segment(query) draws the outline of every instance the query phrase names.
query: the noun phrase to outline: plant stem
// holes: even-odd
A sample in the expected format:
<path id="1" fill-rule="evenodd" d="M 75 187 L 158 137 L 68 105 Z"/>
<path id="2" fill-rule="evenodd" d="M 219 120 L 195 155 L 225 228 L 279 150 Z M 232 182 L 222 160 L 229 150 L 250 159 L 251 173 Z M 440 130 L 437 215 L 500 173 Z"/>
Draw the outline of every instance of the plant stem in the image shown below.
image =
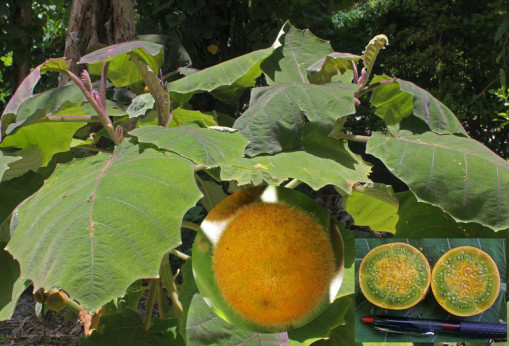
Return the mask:
<path id="1" fill-rule="evenodd" d="M 297 179 L 294 179 L 292 180 L 284 186 L 286 188 L 293 189 L 295 188 L 303 182 Z"/>
<path id="2" fill-rule="evenodd" d="M 358 98 L 363 95 L 379 87 L 384 85 L 391 84 L 395 81 L 396 78 L 391 78 L 389 79 L 380 81 L 364 87 L 360 89 L 356 92 L 354 94 L 355 97 Z"/>
<path id="3" fill-rule="evenodd" d="M 48 121 L 53 122 L 100 122 L 99 116 L 95 115 L 62 115 L 60 116 L 49 116 L 47 117 Z"/>
<path id="4" fill-rule="evenodd" d="M 181 227 L 196 231 L 199 231 L 200 227 L 200 226 L 194 223 L 186 221 L 183 221 Z"/>
<path id="5" fill-rule="evenodd" d="M 336 138 L 341 139 L 348 140 L 357 142 L 361 142 L 366 143 L 370 138 L 369 136 L 355 135 L 343 133 L 342 133 Z"/>
<path id="6" fill-rule="evenodd" d="M 153 311 L 153 307 L 154 305 L 157 292 L 158 284 L 158 279 L 151 279 L 150 282 L 148 298 L 146 306 L 145 314 L 143 322 L 143 327 L 146 332 L 150 327 L 151 317 Z"/>
<path id="7" fill-rule="evenodd" d="M 188 255 L 175 249 L 171 249 L 170 252 L 170 254 L 175 256 L 186 261 L 190 259 L 192 257 Z"/>
<path id="8" fill-rule="evenodd" d="M 175 279 L 171 271 L 169 257 L 170 251 L 163 256 L 160 268 L 160 273 L 161 279 L 163 283 L 169 294 L 172 304 L 175 315 L 177 317 L 179 325 L 181 324 L 183 314 L 183 310 L 182 306 L 178 297 L 178 291 L 176 286 Z"/>
<path id="9" fill-rule="evenodd" d="M 122 142 L 115 132 L 112 122 L 107 113 L 105 108 L 100 104 L 100 100 L 96 100 L 92 94 L 92 93 L 87 90 L 85 86 L 80 79 L 74 74 L 67 70 L 65 72 L 70 79 L 75 82 L 94 109 L 97 112 L 99 120 L 113 141 L 115 145 L 118 145 Z"/>

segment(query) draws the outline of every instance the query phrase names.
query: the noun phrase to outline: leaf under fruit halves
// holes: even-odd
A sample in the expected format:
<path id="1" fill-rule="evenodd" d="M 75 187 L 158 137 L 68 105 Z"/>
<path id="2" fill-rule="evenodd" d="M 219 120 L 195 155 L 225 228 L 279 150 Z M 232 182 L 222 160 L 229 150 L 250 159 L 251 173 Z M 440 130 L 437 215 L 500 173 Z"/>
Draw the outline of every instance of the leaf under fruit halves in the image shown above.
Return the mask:
<path id="1" fill-rule="evenodd" d="M 42 287 L 49 289 L 55 286 L 62 288 L 88 310 L 93 311 L 112 299 L 122 295 L 132 282 L 140 278 L 157 277 L 163 254 L 180 243 L 180 226 L 185 212 L 199 200 L 201 195 L 194 181 L 193 163 L 174 154 L 130 143 L 126 140 L 115 151 L 113 155 L 101 153 L 95 156 L 75 160 L 59 166 L 39 191 L 20 205 L 14 212 L 11 226 L 12 237 L 6 249 L 20 262 L 21 278 L 32 279 L 35 291 Z"/>

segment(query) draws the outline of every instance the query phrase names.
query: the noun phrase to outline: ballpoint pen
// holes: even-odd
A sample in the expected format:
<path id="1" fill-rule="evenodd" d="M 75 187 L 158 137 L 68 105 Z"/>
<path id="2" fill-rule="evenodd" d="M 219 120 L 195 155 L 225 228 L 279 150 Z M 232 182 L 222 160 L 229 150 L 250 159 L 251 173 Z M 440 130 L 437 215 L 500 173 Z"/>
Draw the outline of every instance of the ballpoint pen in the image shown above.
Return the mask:
<path id="1" fill-rule="evenodd" d="M 363 317 L 361 321 L 368 324 L 372 324 L 376 330 L 393 333 L 419 335 L 434 335 L 438 332 L 453 332 L 461 336 L 477 337 L 495 339 L 507 339 L 507 326 L 505 323 L 501 324 L 465 321 L 446 321 L 410 318 L 394 316 L 374 316 L 372 317 Z"/>

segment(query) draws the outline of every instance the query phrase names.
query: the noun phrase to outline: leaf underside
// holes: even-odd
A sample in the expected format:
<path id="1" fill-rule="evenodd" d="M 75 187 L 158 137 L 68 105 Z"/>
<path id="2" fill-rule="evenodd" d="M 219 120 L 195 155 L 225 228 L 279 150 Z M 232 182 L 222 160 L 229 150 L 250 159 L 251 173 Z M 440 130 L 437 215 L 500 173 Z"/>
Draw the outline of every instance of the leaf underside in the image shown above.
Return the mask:
<path id="1" fill-rule="evenodd" d="M 406 133 L 399 137 L 391 137 L 375 132 L 368 142 L 366 151 L 382 160 L 392 173 L 408 185 L 420 201 L 426 202 L 440 207 L 458 221 L 467 222 L 477 222 L 495 230 L 501 230 L 509 227 L 509 164 L 480 143 L 472 139 L 451 135 L 439 135 L 429 132 L 419 135 L 414 135 Z"/>

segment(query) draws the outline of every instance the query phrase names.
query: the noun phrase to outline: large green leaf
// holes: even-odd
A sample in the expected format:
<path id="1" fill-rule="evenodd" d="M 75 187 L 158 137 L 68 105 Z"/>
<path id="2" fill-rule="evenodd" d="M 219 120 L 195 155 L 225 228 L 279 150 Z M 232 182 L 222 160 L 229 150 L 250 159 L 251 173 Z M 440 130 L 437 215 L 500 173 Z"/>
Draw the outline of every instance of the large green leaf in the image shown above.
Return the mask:
<path id="1" fill-rule="evenodd" d="M 423 121 L 431 131 L 440 134 L 460 134 L 468 136 L 461 124 L 452 111 L 427 91 L 412 83 L 401 79 L 395 79 L 393 83 L 383 85 L 378 87 L 373 90 L 370 102 L 377 108 L 375 113 L 384 120 L 386 124 L 390 126 L 398 123 L 404 118 L 412 114 Z M 387 76 L 383 75 L 373 77 L 372 84 L 378 82 L 391 79 Z"/>
<path id="2" fill-rule="evenodd" d="M 307 68 L 320 59 L 334 52 L 329 42 L 318 38 L 311 33 L 308 29 L 304 30 L 297 29 L 287 22 L 283 26 L 277 39 L 273 46 L 275 49 L 274 53 L 262 63 L 262 69 L 269 85 L 274 85 L 286 83 L 307 83 Z"/>
<path id="3" fill-rule="evenodd" d="M 214 313 L 199 293 L 192 272 L 191 261 L 187 261 L 182 269 L 184 283 L 179 295 L 184 311 L 181 327 L 181 334 L 183 335 L 187 345 L 237 345 L 241 344 L 246 345 L 288 345 L 288 334 L 285 332 L 268 334 L 256 333 L 233 326 Z"/>
<path id="4" fill-rule="evenodd" d="M 509 228 L 509 164 L 486 147 L 473 139 L 449 135 L 439 135 L 429 132 L 419 135 L 414 135 L 406 132 L 400 137 L 392 137 L 379 133 L 374 133 L 368 142 L 366 151 L 380 159 L 390 169 L 392 173 L 408 185 L 420 201 L 426 202 L 438 206 L 459 221 L 467 222 L 474 221 L 496 230 Z"/>
<path id="5" fill-rule="evenodd" d="M 32 279 L 36 291 L 42 287 L 49 289 L 55 286 L 63 288 L 89 311 L 93 311 L 112 299 L 123 294 L 129 285 L 138 278 L 158 277 L 160 262 L 163 254 L 180 243 L 180 227 L 184 213 L 199 200 L 201 195 L 194 181 L 193 164 L 187 160 L 168 152 L 161 152 L 124 141 L 112 155 L 102 153 L 95 156 L 75 160 L 59 166 L 40 190 L 15 211 L 11 227 L 12 237 L 6 249 L 19 261 L 23 278 Z"/>
<path id="6" fill-rule="evenodd" d="M 355 102 L 353 94 L 356 90 L 355 86 L 345 84 L 325 85 L 316 85 L 304 83 L 293 83 L 254 89 L 251 96 L 250 107 L 235 121 L 234 125 L 250 142 L 246 150 L 246 154 L 252 156 L 265 153 L 271 154 L 286 150 L 293 150 L 299 148 L 301 143 L 301 131 L 306 119 L 321 127 L 324 135 L 328 135 L 332 130 L 334 123 L 340 118 L 355 113 Z"/>
<path id="7" fill-rule="evenodd" d="M 79 345 L 105 346 L 116 345 L 136 345 L 155 346 L 162 345 L 183 346 L 184 342 L 178 333 L 177 319 L 163 319 L 155 318 L 151 320 L 151 324 L 148 330 L 144 330 L 143 320 L 142 316 L 135 311 L 130 309 L 125 309 L 121 312 L 107 315 L 101 317 L 99 323 L 98 328 Z"/>
<path id="8" fill-rule="evenodd" d="M 351 196 L 343 196 L 342 203 L 343 208 L 352 216 L 356 225 L 361 226 L 368 226 L 372 229 L 378 231 L 382 231 L 394 233 L 396 224 L 398 221 L 398 209 L 399 205 L 398 200 L 395 196 L 392 187 L 382 184 L 372 184 L 374 185 L 362 186 L 358 185 L 353 190 Z"/>
<path id="9" fill-rule="evenodd" d="M 224 62 L 192 74 L 168 84 L 170 92 L 189 96 L 193 93 L 200 92 L 211 92 L 221 100 L 228 103 L 234 101 L 242 90 L 247 87 L 254 87 L 255 81 L 261 74 L 260 64 L 274 51 L 271 47 L 266 49 L 258 50 Z"/>
<path id="10" fill-rule="evenodd" d="M 459 121 L 450 109 L 428 92 L 411 82 L 405 81 L 400 79 L 396 79 L 396 83 L 398 83 L 402 92 L 405 92 L 413 96 L 413 114 L 424 121 L 433 132 L 440 134 L 461 134 L 468 136 L 466 132 Z"/>
<path id="11" fill-rule="evenodd" d="M 87 123 L 73 122 L 51 123 L 45 122 L 43 123 L 37 123 L 19 128 L 16 132 L 5 137 L 0 144 L 0 148 L 15 147 L 26 151 L 36 146 L 40 156 L 40 163 L 43 167 L 47 165 L 55 153 L 68 151 L 70 147 L 72 138 L 75 132 Z M 33 156 L 34 152 L 32 152 L 29 160 L 34 160 Z"/>
<path id="12" fill-rule="evenodd" d="M 147 125 L 131 131 L 130 134 L 138 137 L 139 141 L 145 143 L 151 143 L 163 149 L 172 151 L 197 163 L 205 165 L 209 167 L 227 163 L 243 156 L 244 150 L 248 142 L 239 132 L 228 128 L 202 128 L 193 123 L 188 123 L 181 126 L 168 128 L 157 126 Z"/>
<path id="13" fill-rule="evenodd" d="M 309 345 L 314 341 L 328 337 L 332 329 L 346 323 L 345 322 L 345 314 L 351 303 L 351 299 L 348 297 L 344 297 L 335 300 L 332 304 L 329 305 L 323 313 L 309 323 L 302 327 L 288 332 L 289 337 L 291 340 L 290 344 L 299 345 Z"/>
<path id="14" fill-rule="evenodd" d="M 350 152 L 346 144 L 329 137 L 312 137 L 304 139 L 304 150 L 289 152 L 284 152 L 273 155 L 259 156 L 252 158 L 242 158 L 235 162 L 221 167 L 221 180 L 236 180 L 241 185 L 249 184 L 258 185 L 263 184 L 264 181 L 270 184 L 279 184 L 289 178 L 295 178 L 304 182 L 316 190 L 326 185 L 334 185 L 348 193 L 355 182 L 369 182 L 368 174 L 371 168 L 358 157 Z"/>
<path id="15" fill-rule="evenodd" d="M 88 64 L 90 74 L 101 75 L 104 63 L 109 62 L 107 78 L 113 83 L 115 87 L 121 87 L 130 85 L 142 81 L 142 78 L 135 65 L 130 59 L 130 55 L 134 55 L 148 65 L 154 73 L 158 74 L 162 64 L 164 51 L 162 46 L 155 43 L 144 41 L 133 41 L 129 42 L 125 42 L 99 49 L 82 57 L 78 64 Z"/>
<path id="16" fill-rule="evenodd" d="M 455 220 L 441 209 L 435 206 L 426 203 L 418 202 L 414 194 L 409 191 L 396 193 L 395 195 L 399 202 L 399 208 L 398 213 L 399 219 L 396 225 L 396 230 L 395 237 L 404 238 L 420 238 L 424 237 L 433 238 L 439 238 L 446 237 L 451 238 L 474 237 L 505 237 L 508 232 L 504 231 L 498 232 L 494 232 L 492 229 L 473 222 L 467 223 L 456 222 Z"/>
<path id="17" fill-rule="evenodd" d="M 348 296 L 344 299 L 349 299 L 350 303 L 347 310 L 344 318 L 345 322 L 344 324 L 337 327 L 332 330 L 329 335 L 329 338 L 325 340 L 320 340 L 312 344 L 316 346 L 329 346 L 360 345 L 360 344 L 354 342 L 354 323 L 355 319 L 354 314 L 354 302 L 353 295 Z"/>
<path id="18" fill-rule="evenodd" d="M 10 254 L 4 250 L 5 244 L 4 242 L 0 242 L 0 277 L 2 278 L 0 281 L 0 321 L 10 319 L 13 313 L 19 298 L 25 289 L 29 286 L 30 282 L 19 278 L 20 274 L 20 271 L 18 262 L 14 260 Z"/>

